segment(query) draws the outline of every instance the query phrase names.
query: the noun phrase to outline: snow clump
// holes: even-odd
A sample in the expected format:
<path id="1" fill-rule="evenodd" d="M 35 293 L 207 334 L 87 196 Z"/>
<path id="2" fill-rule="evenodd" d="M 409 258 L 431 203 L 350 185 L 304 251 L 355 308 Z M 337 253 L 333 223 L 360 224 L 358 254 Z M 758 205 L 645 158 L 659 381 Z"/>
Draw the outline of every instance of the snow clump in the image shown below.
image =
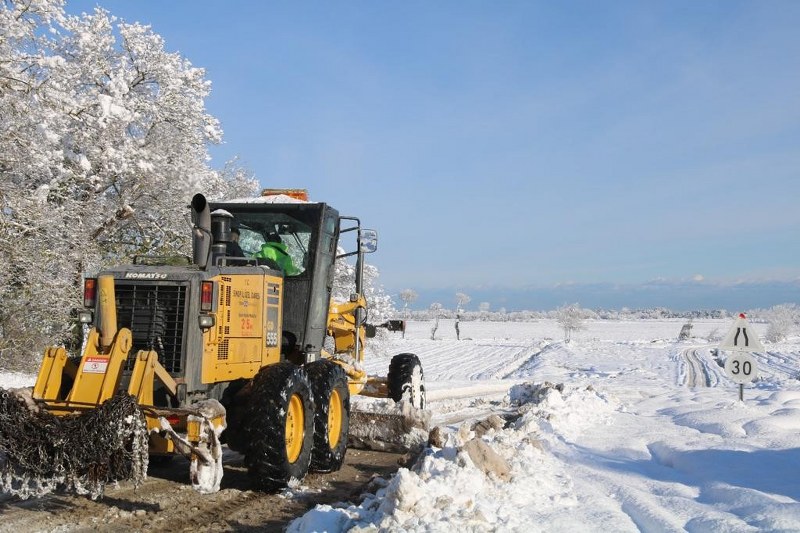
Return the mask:
<path id="1" fill-rule="evenodd" d="M 595 390 L 591 385 L 584 387 L 566 387 L 562 384 L 554 384 L 545 382 L 540 384 L 524 383 L 511 388 L 505 400 L 509 404 L 517 406 L 522 416 L 517 423 L 518 428 L 531 432 L 536 426 L 545 434 L 555 438 L 561 437 L 569 442 L 582 435 L 587 428 L 600 424 L 608 424 L 612 413 L 619 408 L 619 402 Z M 586 412 L 592 412 L 591 418 L 586 416 Z"/>
<path id="2" fill-rule="evenodd" d="M 537 523 L 558 524 L 560 528 L 580 529 L 582 525 L 563 510 L 579 505 L 572 479 L 564 463 L 549 452 L 547 442 L 577 434 L 602 421 L 615 409 L 615 403 L 604 398 L 590 387 L 574 388 L 550 384 L 524 384 L 509 391 L 508 402 L 519 406 L 520 418 L 505 428 L 496 423 L 480 436 L 467 425 L 443 438 L 442 447 L 428 446 L 412 469 L 402 468 L 389 481 L 379 480 L 376 492 L 367 495 L 360 505 L 339 506 L 320 505 L 291 523 L 288 531 L 410 531 L 535 531 Z M 599 416 L 586 417 L 588 411 Z"/>

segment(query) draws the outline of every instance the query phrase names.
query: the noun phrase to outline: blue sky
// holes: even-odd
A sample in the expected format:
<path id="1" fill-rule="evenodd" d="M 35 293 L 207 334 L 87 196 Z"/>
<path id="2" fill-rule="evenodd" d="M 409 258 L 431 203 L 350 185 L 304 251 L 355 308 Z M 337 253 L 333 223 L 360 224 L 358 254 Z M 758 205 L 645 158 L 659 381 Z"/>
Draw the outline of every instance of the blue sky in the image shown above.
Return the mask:
<path id="1" fill-rule="evenodd" d="M 97 3 L 125 20 L 146 23 L 165 38 L 166 46 L 206 70 L 214 88 L 206 106 L 223 124 L 225 144 L 212 150 L 215 167 L 237 154 L 266 187 L 300 187 L 379 231 L 380 250 L 372 258 L 389 293 L 409 287 L 419 292 L 524 287 L 547 288 L 605 283 L 634 287 L 652 282 L 726 287 L 741 281 L 787 281 L 795 288 L 800 274 L 800 49 L 800 2 L 760 1 L 415 2 L 302 2 L 108 1 L 68 1 L 69 12 L 90 11 Z M 709 290 L 705 307 L 719 306 Z"/>

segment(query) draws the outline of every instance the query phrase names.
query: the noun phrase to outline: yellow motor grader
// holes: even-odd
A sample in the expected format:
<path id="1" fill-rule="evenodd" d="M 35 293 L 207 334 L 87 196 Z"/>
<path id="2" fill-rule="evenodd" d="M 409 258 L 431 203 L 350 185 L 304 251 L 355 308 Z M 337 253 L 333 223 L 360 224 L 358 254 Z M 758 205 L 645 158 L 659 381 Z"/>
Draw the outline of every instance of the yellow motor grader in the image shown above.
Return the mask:
<path id="1" fill-rule="evenodd" d="M 179 453 L 190 457 L 190 476 L 193 486 L 204 493 L 219 490 L 222 473 L 222 443 L 242 454 L 249 472 L 259 487 L 269 491 L 286 485 L 293 478 L 302 479 L 308 470 L 329 471 L 340 469 L 347 450 L 351 395 L 371 391 L 424 408 L 425 392 L 420 361 L 413 353 L 394 356 L 386 379 L 368 378 L 362 367 L 365 343 L 376 327 L 366 324 L 367 304 L 363 292 L 364 255 L 377 249 L 377 232 L 362 228 L 358 218 L 342 216 L 328 204 L 308 201 L 303 191 L 268 191 L 256 199 L 210 203 L 199 193 L 191 200 L 192 258 L 135 257 L 132 264 L 108 268 L 84 280 L 84 307 L 79 313 L 80 321 L 91 326 L 81 356 L 72 356 L 62 347 L 47 348 L 34 388 L 28 393 L 0 391 L 0 489 L 22 496 L 59 488 L 98 495 L 104 483 L 121 477 L 140 481 L 145 477 L 148 459 Z M 355 256 L 355 284 L 347 301 L 332 301 L 335 260 Z M 274 242 L 293 264 L 291 271 L 258 251 Z M 354 237 L 355 250 L 342 255 L 338 240 L 348 234 Z M 243 253 L 231 253 L 235 231 Z"/>

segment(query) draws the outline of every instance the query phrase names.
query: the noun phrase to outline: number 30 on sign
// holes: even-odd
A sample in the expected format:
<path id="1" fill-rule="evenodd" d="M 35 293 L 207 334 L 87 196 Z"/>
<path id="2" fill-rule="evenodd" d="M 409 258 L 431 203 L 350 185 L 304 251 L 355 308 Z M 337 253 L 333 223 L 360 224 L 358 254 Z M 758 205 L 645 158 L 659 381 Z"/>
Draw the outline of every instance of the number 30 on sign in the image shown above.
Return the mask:
<path id="1" fill-rule="evenodd" d="M 755 358 L 750 353 L 742 352 L 735 352 L 727 358 L 725 365 L 725 371 L 728 377 L 737 383 L 742 384 L 752 381 L 756 377 L 757 371 Z"/>

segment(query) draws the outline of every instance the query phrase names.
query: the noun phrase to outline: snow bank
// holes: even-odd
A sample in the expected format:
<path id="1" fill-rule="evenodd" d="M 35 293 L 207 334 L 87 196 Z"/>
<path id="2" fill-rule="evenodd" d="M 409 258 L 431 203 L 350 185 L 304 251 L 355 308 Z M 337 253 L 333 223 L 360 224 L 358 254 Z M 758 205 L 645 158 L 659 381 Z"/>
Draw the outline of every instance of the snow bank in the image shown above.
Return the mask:
<path id="1" fill-rule="evenodd" d="M 382 531 L 545 531 L 556 527 L 580 529 L 580 525 L 564 509 L 578 505 L 570 476 L 564 465 L 548 451 L 548 441 L 576 434 L 602 421 L 602 417 L 577 417 L 576 413 L 613 411 L 613 405 L 590 389 L 548 384 L 540 385 L 526 384 L 513 388 L 508 397 L 520 407 L 520 414 L 504 428 L 490 429 L 479 438 L 466 423 L 456 432 L 447 434 L 443 447 L 428 447 L 412 469 L 401 469 L 390 481 L 380 480 L 376 491 L 358 505 L 338 506 L 320 505 L 290 525 L 289 532 L 320 531 L 370 531 L 376 528 Z M 548 526 L 537 529 L 537 525 L 544 517 Z"/>
<path id="2" fill-rule="evenodd" d="M 520 406 L 520 412 L 524 414 L 518 423 L 527 431 L 532 431 L 537 426 L 543 434 L 569 441 L 579 437 L 587 428 L 610 422 L 610 414 L 619 407 L 618 402 L 599 393 L 591 386 L 565 388 L 564 384 L 554 384 L 546 382 L 542 384 L 526 383 L 516 385 L 510 389 L 508 397 L 509 402 Z"/>

